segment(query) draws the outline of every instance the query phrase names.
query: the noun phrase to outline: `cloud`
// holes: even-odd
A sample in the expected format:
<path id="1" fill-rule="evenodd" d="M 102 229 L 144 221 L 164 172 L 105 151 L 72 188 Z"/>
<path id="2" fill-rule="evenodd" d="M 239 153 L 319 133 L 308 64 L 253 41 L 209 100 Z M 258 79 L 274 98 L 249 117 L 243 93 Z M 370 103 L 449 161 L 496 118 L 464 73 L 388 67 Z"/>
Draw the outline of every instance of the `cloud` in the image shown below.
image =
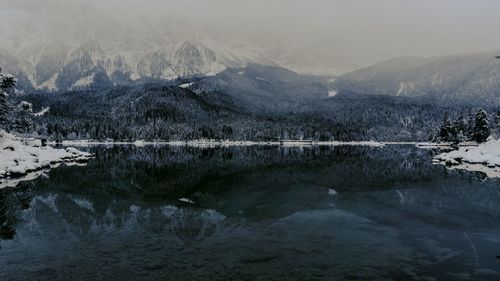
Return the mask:
<path id="1" fill-rule="evenodd" d="M 292 50 L 331 64 L 370 62 L 401 56 L 426 56 L 500 49 L 500 37 L 497 30 L 500 25 L 500 1 L 488 0 L 348 0 L 167 0 L 2 0 L 1 9 L 14 9 L 34 16 L 38 21 L 35 25 L 48 26 L 43 33 L 48 37 L 57 34 L 76 34 L 80 37 L 82 27 L 89 29 L 86 33 L 99 32 L 104 36 L 108 34 L 113 35 L 114 29 L 133 28 L 152 29 L 175 39 L 183 36 L 202 35 L 231 40 L 239 40 L 253 42 L 278 54 L 283 50 Z"/>
<path id="2" fill-rule="evenodd" d="M 500 1 L 488 0 L 418 0 L 348 0 L 271 0 L 171 0 L 167 1 L 157 0 L 92 0 L 94 6 L 110 13 L 120 6 L 123 13 L 131 12 L 159 19 L 170 17 L 185 18 L 189 24 L 208 33 L 219 34 L 232 34 L 239 33 L 256 40 L 272 40 L 276 38 L 295 45 L 316 45 L 323 44 L 327 46 L 349 48 L 353 45 L 364 45 L 378 51 L 394 52 L 394 56 L 403 55 L 428 55 L 472 51 L 500 47 L 500 36 L 496 36 L 500 25 Z"/>

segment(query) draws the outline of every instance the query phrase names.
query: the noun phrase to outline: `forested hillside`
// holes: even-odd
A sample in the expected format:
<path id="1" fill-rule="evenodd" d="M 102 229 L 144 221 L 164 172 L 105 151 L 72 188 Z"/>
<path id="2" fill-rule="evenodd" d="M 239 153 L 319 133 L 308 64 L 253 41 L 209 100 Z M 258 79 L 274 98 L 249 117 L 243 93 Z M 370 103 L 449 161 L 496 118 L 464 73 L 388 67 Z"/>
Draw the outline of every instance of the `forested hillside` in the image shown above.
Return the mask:
<path id="1" fill-rule="evenodd" d="M 207 95 L 207 99 L 211 99 L 210 95 L 215 91 L 224 93 L 232 97 L 237 104 L 241 105 L 241 109 L 248 112 L 259 113 L 264 112 L 268 113 L 285 112 L 298 105 L 320 99 L 328 98 L 328 91 L 326 79 L 319 77 L 300 75 L 290 70 L 280 67 L 251 64 L 243 68 L 239 68 L 229 69 L 213 77 L 206 77 L 192 84 L 189 88 L 200 95 Z"/>
<path id="2" fill-rule="evenodd" d="M 333 85 L 338 92 L 347 91 L 366 94 L 415 97 L 422 96 L 431 97 L 438 103 L 445 104 L 466 102 L 478 105 L 486 103 L 493 104 L 500 104 L 500 60 L 495 59 L 496 52 L 481 53 L 431 58 L 400 58 L 384 62 L 346 74 L 338 78 Z"/>
<path id="3" fill-rule="evenodd" d="M 291 107 L 286 111 L 271 113 L 265 111 L 256 113 L 243 110 L 240 103 L 224 92 L 214 92 L 198 95 L 187 89 L 157 83 L 131 87 L 120 87 L 97 91 L 81 91 L 58 95 L 38 93 L 23 97 L 35 105 L 35 111 L 43 112 L 34 117 L 34 128 L 37 134 L 54 139 L 84 139 L 133 141 L 139 139 L 154 140 L 226 139 L 267 141 L 284 139 L 341 140 L 420 141 L 430 140 L 436 133 L 446 112 L 453 116 L 466 110 L 468 106 L 436 106 L 432 103 L 413 98 L 344 94 Z"/>
<path id="4" fill-rule="evenodd" d="M 445 105 L 432 96 L 393 96 L 344 90 L 333 97 L 328 97 L 329 86 L 326 78 L 306 76 L 275 66 L 249 65 L 244 68 L 229 69 L 215 76 L 191 78 L 168 81 L 145 81 L 131 85 L 96 87 L 84 90 L 56 93 L 39 91 L 28 94 L 20 92 L 10 95 L 8 99 L 16 99 L 19 106 L 10 113 L 12 121 L 8 130 L 53 140 L 74 140 L 81 139 L 126 141 L 145 140 L 170 141 L 204 139 L 269 141 L 296 139 L 325 141 L 336 140 L 344 141 L 363 140 L 390 141 L 426 141 L 435 139 L 441 130 L 443 117 L 448 116 L 454 118 L 462 113 L 479 109 L 475 104 L 455 102 Z M 485 109 L 485 116 L 498 111 L 497 104 L 487 104 L 483 101 L 480 106 Z M 452 135 L 459 135 L 458 129 Z M 31 112 L 35 112 L 30 120 Z"/>

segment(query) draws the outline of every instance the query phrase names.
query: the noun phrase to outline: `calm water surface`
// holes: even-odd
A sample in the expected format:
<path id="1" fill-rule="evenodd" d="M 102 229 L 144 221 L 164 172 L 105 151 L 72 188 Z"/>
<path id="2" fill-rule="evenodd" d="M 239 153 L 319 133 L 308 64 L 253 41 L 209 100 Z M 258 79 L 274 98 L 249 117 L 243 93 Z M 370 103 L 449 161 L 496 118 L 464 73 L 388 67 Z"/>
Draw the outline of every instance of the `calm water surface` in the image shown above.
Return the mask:
<path id="1" fill-rule="evenodd" d="M 62 166 L 33 181 L 21 183 L 18 188 L 0 190 L 0 218 L 3 222 L 0 240 L 0 280 L 496 280 L 500 280 L 500 206 L 500 181 L 486 178 L 478 173 L 451 171 L 431 163 L 432 151 L 418 149 L 411 146 L 290 148 L 270 147 L 197 148 L 177 147 L 150 147 L 117 146 L 90 148 L 98 156 L 85 167 Z"/>

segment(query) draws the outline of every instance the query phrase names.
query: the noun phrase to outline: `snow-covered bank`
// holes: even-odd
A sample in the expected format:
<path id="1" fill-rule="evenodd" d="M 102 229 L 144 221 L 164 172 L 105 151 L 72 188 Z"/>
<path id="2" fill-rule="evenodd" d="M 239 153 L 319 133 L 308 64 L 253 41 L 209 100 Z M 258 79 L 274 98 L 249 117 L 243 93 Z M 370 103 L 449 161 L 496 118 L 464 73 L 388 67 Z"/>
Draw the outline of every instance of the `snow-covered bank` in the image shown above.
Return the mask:
<path id="1" fill-rule="evenodd" d="M 477 146 L 465 146 L 461 147 L 457 150 L 440 154 L 436 156 L 434 160 L 435 162 L 452 166 L 457 169 L 463 169 L 473 171 L 483 172 L 489 177 L 493 177 L 500 178 L 500 140 L 491 140 Z"/>
<path id="2" fill-rule="evenodd" d="M 152 142 L 140 140 L 133 142 L 114 142 L 106 141 L 104 142 L 88 140 L 62 141 L 61 145 L 68 146 L 73 146 L 84 147 L 100 145 L 134 145 L 139 147 L 153 145 L 187 146 L 199 147 L 238 146 L 285 146 L 289 147 L 298 146 L 366 146 L 381 147 L 387 144 L 411 144 L 415 145 L 417 143 L 389 143 L 370 141 L 354 141 L 350 142 L 332 141 L 306 141 L 298 140 L 276 141 L 243 141 L 221 140 L 200 139 L 202 140 L 174 141 L 160 141 Z M 55 144 L 57 143 L 51 142 L 48 144 Z"/>
<path id="3" fill-rule="evenodd" d="M 474 147 L 479 145 L 475 142 L 464 142 L 457 144 L 452 143 L 448 142 L 443 142 L 439 143 L 435 142 L 421 142 L 419 143 L 415 143 L 416 146 L 420 148 L 427 149 L 435 149 L 433 148 L 446 149 L 453 150 L 455 146 L 456 147 Z"/>
<path id="4" fill-rule="evenodd" d="M 40 140 L 33 140 L 25 141 L 13 135 L 0 131 L 0 180 L 6 178 L 12 178 L 25 176 L 29 173 L 49 168 L 59 163 L 66 162 L 84 162 L 93 157 L 91 153 L 82 152 L 74 148 L 69 147 L 65 149 L 57 149 L 47 146 L 42 148 Z"/>

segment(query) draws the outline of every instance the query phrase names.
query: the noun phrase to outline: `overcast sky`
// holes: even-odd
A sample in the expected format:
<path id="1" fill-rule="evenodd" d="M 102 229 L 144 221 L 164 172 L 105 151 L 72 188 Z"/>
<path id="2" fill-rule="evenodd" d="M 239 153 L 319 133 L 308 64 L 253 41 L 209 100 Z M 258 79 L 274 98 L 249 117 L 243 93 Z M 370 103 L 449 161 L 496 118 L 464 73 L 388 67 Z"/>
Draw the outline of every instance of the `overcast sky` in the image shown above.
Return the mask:
<path id="1" fill-rule="evenodd" d="M 0 20 L 10 8 L 14 7 L 35 13 L 44 8 L 59 14 L 68 14 L 66 21 L 72 21 L 84 14 L 82 11 L 92 6 L 94 10 L 103 15 L 140 25 L 147 21 L 160 28 L 209 35 L 215 37 L 231 39 L 236 38 L 255 42 L 266 47 L 305 50 L 312 55 L 322 57 L 327 60 L 354 60 L 358 57 L 375 61 L 402 56 L 428 56 L 494 50 L 500 50 L 500 1 L 494 0 L 0 0 L 5 5 L 1 5 Z"/>
<path id="2" fill-rule="evenodd" d="M 298 46 L 320 44 L 329 47 L 341 46 L 348 48 L 353 45 L 363 45 L 363 50 L 369 51 L 372 47 L 376 50 L 387 50 L 395 55 L 408 54 L 421 55 L 477 51 L 495 49 L 500 49 L 500 1 L 493 0 L 316 0 L 131 0 L 94 0 L 95 6 L 104 5 L 111 11 L 119 5 L 131 12 L 141 11 L 144 15 L 153 14 L 160 17 L 170 15 L 185 16 L 187 20 L 197 26 L 213 33 L 240 33 L 256 38 L 276 39 L 290 41 Z"/>

